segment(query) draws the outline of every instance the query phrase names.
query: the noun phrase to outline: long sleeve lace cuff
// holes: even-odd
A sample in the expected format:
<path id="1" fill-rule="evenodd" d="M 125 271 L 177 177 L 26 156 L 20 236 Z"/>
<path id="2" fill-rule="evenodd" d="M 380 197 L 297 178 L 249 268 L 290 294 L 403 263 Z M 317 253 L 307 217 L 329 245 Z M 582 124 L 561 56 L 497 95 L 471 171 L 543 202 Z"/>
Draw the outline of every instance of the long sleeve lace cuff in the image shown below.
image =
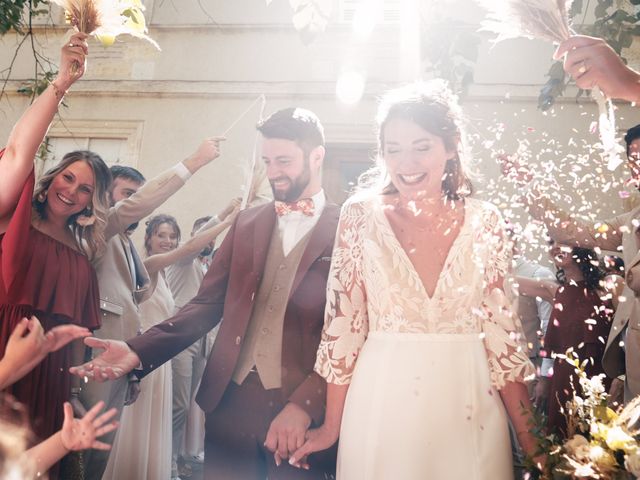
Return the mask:
<path id="1" fill-rule="evenodd" d="M 535 378 L 535 368 L 528 356 L 525 337 L 518 317 L 513 313 L 510 305 L 503 291 L 495 287 L 487 298 L 483 301 L 481 315 L 483 322 L 482 327 L 489 365 L 492 384 L 498 389 L 503 388 L 507 382 L 518 382 L 523 383 Z"/>

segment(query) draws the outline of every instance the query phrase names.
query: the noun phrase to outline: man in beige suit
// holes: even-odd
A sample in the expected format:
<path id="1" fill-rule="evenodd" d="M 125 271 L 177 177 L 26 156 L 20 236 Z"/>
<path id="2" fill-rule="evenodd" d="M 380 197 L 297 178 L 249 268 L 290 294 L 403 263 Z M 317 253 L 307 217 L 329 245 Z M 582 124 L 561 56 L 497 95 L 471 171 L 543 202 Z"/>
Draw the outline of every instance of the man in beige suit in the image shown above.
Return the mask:
<path id="1" fill-rule="evenodd" d="M 128 339 L 140 333 L 139 304 L 148 298 L 152 292 L 146 270 L 128 235 L 138 221 L 150 214 L 183 186 L 190 176 L 219 156 L 219 137 L 204 141 L 193 155 L 146 183 L 141 173 L 130 167 L 112 166 L 113 181 L 110 191 L 112 206 L 109 212 L 105 234 L 107 245 L 102 255 L 94 261 L 99 283 L 102 327 L 93 333 L 97 338 Z M 101 400 L 105 401 L 107 408 L 117 408 L 120 415 L 130 381 L 125 377 L 113 382 L 103 383 L 91 382 L 84 385 L 80 393 L 80 398 L 84 406 L 90 406 Z M 109 451 L 87 450 L 84 459 L 86 480 L 100 480 L 106 467 Z M 105 442 L 112 443 L 115 433 L 105 437 Z"/>

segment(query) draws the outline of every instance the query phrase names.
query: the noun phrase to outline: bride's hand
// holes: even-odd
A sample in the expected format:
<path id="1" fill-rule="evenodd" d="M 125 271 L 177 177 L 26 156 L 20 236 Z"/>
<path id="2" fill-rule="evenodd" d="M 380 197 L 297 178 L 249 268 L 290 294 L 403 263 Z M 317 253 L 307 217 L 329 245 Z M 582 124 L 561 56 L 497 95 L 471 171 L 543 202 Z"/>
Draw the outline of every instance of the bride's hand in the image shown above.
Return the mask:
<path id="1" fill-rule="evenodd" d="M 316 429 L 312 429 L 308 430 L 305 436 L 305 442 L 289 459 L 290 464 L 298 468 L 309 469 L 309 465 L 307 462 L 307 458 L 310 454 L 330 448 L 338 440 L 339 434 L 338 430 L 335 432 L 331 431 L 323 425 Z"/>

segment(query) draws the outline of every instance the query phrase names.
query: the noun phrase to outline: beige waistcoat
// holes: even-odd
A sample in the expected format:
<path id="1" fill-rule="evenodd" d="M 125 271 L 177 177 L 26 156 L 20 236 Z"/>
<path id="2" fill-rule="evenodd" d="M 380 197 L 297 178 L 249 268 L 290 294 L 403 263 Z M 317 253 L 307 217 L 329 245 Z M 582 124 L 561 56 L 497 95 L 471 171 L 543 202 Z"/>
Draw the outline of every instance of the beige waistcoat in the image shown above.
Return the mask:
<path id="1" fill-rule="evenodd" d="M 279 228 L 275 227 L 273 232 L 262 278 L 256 297 L 245 339 L 232 378 L 234 382 L 240 385 L 255 365 L 264 389 L 273 389 L 281 387 L 281 361 L 284 318 L 290 293 L 297 269 L 310 235 L 305 235 L 285 258 Z"/>

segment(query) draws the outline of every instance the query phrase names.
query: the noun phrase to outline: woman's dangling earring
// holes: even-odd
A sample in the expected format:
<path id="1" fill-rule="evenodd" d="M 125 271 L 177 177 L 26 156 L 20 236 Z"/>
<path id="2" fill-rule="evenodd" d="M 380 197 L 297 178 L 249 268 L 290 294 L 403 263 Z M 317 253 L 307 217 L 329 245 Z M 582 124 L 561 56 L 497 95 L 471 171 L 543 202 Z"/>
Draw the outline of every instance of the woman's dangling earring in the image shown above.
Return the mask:
<path id="1" fill-rule="evenodd" d="M 46 189 L 42 191 L 37 195 L 37 201 L 42 204 L 45 203 L 48 192 L 48 190 Z"/>
<path id="2" fill-rule="evenodd" d="M 77 216 L 76 221 L 77 224 L 83 227 L 87 227 L 92 225 L 96 222 L 96 217 L 91 207 L 88 206 Z"/>

